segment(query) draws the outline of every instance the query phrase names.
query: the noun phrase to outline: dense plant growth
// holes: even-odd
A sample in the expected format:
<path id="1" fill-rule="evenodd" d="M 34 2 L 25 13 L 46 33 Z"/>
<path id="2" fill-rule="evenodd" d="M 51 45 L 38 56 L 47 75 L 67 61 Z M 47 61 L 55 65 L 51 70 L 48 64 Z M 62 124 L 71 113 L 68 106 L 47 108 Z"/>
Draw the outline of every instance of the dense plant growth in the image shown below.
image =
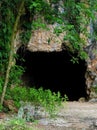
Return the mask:
<path id="1" fill-rule="evenodd" d="M 49 90 L 43 90 L 43 88 L 36 89 L 34 88 L 18 87 L 14 87 L 16 88 L 13 88 L 9 90 L 7 90 L 7 94 L 8 93 L 6 97 L 4 98 L 9 99 L 7 98 L 12 99 L 15 101 L 15 105 L 19 108 L 21 104 L 21 101 L 26 102 L 30 102 L 36 106 L 40 106 L 44 107 L 46 111 L 48 111 L 50 115 L 53 115 L 56 111 L 57 113 L 58 108 L 63 104 L 60 103 L 65 102 L 66 102 L 68 98 L 67 97 L 65 94 L 64 97 L 61 97 L 61 96 L 60 92 L 56 93 L 52 92 L 48 89 Z"/>

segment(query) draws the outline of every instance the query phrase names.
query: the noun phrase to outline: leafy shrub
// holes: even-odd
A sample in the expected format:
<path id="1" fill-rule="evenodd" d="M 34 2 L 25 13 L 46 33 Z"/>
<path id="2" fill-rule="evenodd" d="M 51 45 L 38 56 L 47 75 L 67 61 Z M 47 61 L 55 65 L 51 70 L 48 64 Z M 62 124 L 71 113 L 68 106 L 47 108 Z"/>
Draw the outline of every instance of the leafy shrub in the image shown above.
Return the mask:
<path id="1" fill-rule="evenodd" d="M 14 65 L 11 69 L 10 73 L 9 84 L 19 84 L 21 82 L 20 78 L 24 71 L 24 68 L 23 67 L 18 65 Z"/>
<path id="2" fill-rule="evenodd" d="M 47 112 L 48 110 L 49 114 L 53 115 L 53 114 L 59 109 L 57 108 L 61 106 L 63 101 L 65 101 L 63 102 L 67 101 L 67 97 L 66 95 L 63 97 L 62 98 L 60 92 L 56 93 L 51 92 L 51 90 L 47 89 L 49 90 L 43 90 L 43 88 L 36 89 L 34 88 L 18 87 L 16 87 L 10 90 L 10 95 L 15 102 L 16 106 L 19 107 L 20 107 L 20 101 L 24 101 L 31 102 L 35 105 L 38 106 L 38 105 L 43 106 L 46 110 Z"/>

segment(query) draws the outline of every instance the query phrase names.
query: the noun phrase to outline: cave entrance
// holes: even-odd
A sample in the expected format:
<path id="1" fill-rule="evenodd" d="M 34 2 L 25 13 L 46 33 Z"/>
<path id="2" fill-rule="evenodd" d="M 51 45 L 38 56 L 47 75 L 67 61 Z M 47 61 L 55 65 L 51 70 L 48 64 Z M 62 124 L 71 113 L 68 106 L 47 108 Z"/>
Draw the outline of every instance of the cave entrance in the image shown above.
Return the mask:
<path id="1" fill-rule="evenodd" d="M 31 52 L 27 50 L 24 53 L 19 49 L 17 53 L 20 56 L 22 52 L 22 55 L 25 61 L 26 62 L 22 62 L 18 60 L 17 63 L 18 64 L 26 68 L 25 71 L 26 72 L 22 75 L 22 79 L 26 86 L 33 87 L 33 86 L 37 88 L 42 87 L 45 89 L 49 89 L 54 92 L 56 92 L 60 91 L 60 92 L 62 95 L 62 97 L 65 93 L 68 97 L 70 102 L 71 101 L 78 100 L 79 98 L 84 97 L 86 98 L 87 96 L 86 91 L 85 76 L 86 68 L 85 61 L 81 60 L 79 60 L 79 64 L 75 63 L 74 65 L 70 60 L 71 58 L 68 52 L 67 51 L 55 52 Z"/>

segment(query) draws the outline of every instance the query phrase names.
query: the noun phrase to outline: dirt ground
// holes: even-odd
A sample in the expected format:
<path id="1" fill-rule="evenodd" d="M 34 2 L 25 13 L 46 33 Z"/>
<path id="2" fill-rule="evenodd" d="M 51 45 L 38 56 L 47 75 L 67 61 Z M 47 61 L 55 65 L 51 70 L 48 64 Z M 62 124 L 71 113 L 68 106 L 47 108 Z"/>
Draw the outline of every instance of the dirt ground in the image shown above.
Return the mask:
<path id="1" fill-rule="evenodd" d="M 62 108 L 58 114 L 57 119 L 55 119 L 55 121 L 50 122 L 46 125 L 43 125 L 41 122 L 39 126 L 41 129 L 41 127 L 45 130 L 97 130 L 97 105 L 96 101 L 95 103 L 83 102 L 85 103 L 79 102 L 66 102 L 68 103 L 64 104 L 64 108 Z"/>
<path id="2" fill-rule="evenodd" d="M 54 119 L 50 119 L 46 118 L 39 120 L 38 124 L 37 124 L 34 126 L 40 130 L 97 130 L 97 102 L 78 102 L 72 101 L 74 102 L 68 102 L 65 104 L 63 104 L 63 106 L 59 111 L 57 117 Z M 28 123 L 29 126 L 31 126 L 34 124 L 32 123 Z"/>

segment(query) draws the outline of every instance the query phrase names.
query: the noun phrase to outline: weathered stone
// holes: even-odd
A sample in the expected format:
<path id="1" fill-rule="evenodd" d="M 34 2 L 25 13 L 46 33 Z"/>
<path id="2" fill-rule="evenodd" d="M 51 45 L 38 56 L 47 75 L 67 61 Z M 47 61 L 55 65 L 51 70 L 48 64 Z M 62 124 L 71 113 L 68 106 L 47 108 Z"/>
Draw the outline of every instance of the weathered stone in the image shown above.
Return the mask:
<path id="1" fill-rule="evenodd" d="M 4 119 L 6 116 L 6 114 L 1 112 L 0 113 L 0 119 Z"/>
<path id="2" fill-rule="evenodd" d="M 45 117 L 49 115 L 48 114 L 43 107 L 42 107 L 38 105 L 32 104 L 29 102 L 25 102 L 21 101 L 21 106 L 18 111 L 18 118 L 27 120 L 28 121 L 34 121 L 36 119 L 40 119 Z"/>
<path id="3" fill-rule="evenodd" d="M 88 101 L 91 103 L 97 103 L 97 98 L 93 98 Z"/>
<path id="4" fill-rule="evenodd" d="M 32 32 L 32 36 L 29 42 L 27 48 L 29 49 L 27 50 L 34 51 L 47 51 L 51 52 L 54 51 L 58 51 L 62 50 L 61 45 L 63 42 L 64 33 L 61 33 L 58 37 L 55 33 L 54 35 L 54 28 L 58 25 L 50 25 L 48 26 L 49 30 L 46 30 L 42 29 L 36 30 Z"/>
<path id="5" fill-rule="evenodd" d="M 94 96 L 93 95 L 96 95 L 96 92 L 91 91 L 93 90 L 92 88 L 96 87 L 97 88 L 97 56 L 95 55 L 96 58 L 93 59 L 93 60 L 89 59 L 89 62 L 87 62 L 88 64 L 87 64 L 87 71 L 86 71 L 86 75 L 85 76 L 86 76 L 86 85 L 87 85 L 87 87 L 90 90 L 90 95 L 89 95 L 92 99 Z M 95 89 L 96 90 L 96 89 Z M 94 94 L 95 93 L 95 94 Z"/>
<path id="6" fill-rule="evenodd" d="M 17 114 L 18 110 L 15 106 L 14 103 L 14 101 L 12 100 L 4 100 L 4 104 L 3 104 L 6 108 L 12 112 L 16 112 Z"/>
<path id="7" fill-rule="evenodd" d="M 77 101 L 80 102 L 86 102 L 86 99 L 83 97 L 82 97 Z"/>

